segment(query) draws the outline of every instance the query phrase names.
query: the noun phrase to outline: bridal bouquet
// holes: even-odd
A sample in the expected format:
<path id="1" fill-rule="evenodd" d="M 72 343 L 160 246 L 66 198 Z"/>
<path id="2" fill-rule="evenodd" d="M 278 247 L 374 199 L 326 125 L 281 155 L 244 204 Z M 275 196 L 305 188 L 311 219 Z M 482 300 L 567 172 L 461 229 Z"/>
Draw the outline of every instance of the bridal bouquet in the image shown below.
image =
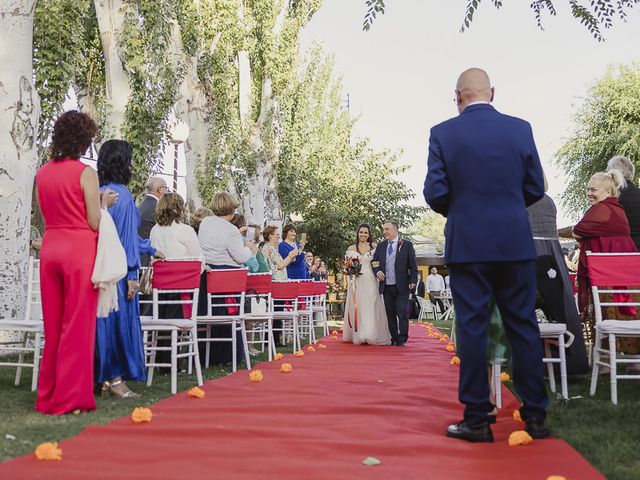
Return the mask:
<path id="1" fill-rule="evenodd" d="M 349 276 L 359 276 L 361 273 L 362 265 L 360 261 L 359 255 L 355 252 L 348 251 L 345 256 L 345 274 Z"/>

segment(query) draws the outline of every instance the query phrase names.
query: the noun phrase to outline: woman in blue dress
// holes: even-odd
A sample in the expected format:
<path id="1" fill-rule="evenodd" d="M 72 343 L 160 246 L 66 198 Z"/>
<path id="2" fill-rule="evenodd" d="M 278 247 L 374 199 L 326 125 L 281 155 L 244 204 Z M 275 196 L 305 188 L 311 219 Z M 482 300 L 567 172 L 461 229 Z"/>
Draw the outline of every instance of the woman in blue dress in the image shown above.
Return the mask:
<path id="1" fill-rule="evenodd" d="M 126 186 L 131 179 L 132 166 L 131 161 L 132 151 L 130 143 L 120 140 L 109 140 L 101 146 L 98 157 L 97 166 L 101 190 L 110 189 L 118 193 L 118 200 L 109 210 L 117 229 L 122 244 L 126 253 L 128 268 L 127 276 L 117 283 L 119 309 L 110 313 L 107 317 L 97 318 L 95 358 L 95 372 L 97 381 L 102 383 L 103 394 L 110 394 L 122 398 L 126 398 L 140 396 L 128 388 L 124 381 L 146 381 L 145 358 L 138 299 L 138 272 L 140 265 L 140 256 L 145 254 L 163 257 L 150 244 L 149 240 L 142 240 L 137 233 L 141 218 L 131 193 Z"/>
<path id="2" fill-rule="evenodd" d="M 291 224 L 284 226 L 283 233 L 284 240 L 278 245 L 278 250 L 282 258 L 287 258 L 293 250 L 298 252 L 291 263 L 287 267 L 287 275 L 290 280 L 299 279 L 307 279 L 308 272 L 307 265 L 305 261 L 304 244 L 301 244 L 296 241 L 297 234 L 297 230 L 295 226 Z"/>

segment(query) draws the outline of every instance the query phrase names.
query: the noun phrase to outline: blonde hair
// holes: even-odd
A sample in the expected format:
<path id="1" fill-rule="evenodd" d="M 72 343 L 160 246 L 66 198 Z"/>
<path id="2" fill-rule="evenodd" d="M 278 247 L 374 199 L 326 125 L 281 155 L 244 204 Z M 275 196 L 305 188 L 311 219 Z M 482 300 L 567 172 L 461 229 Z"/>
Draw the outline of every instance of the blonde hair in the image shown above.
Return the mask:
<path id="1" fill-rule="evenodd" d="M 598 172 L 594 174 L 591 178 L 591 180 L 598 180 L 602 186 L 611 190 L 611 197 L 618 197 L 621 189 L 626 183 L 623 174 L 618 169 L 613 169 L 606 172 Z"/>
<path id="2" fill-rule="evenodd" d="M 216 193 L 213 198 L 211 204 L 211 209 L 215 215 L 220 217 L 229 215 L 234 214 L 235 210 L 239 207 L 238 201 L 230 194 L 226 192 L 222 192 L 220 193 Z"/>
<path id="3" fill-rule="evenodd" d="M 213 216 L 214 214 L 212 210 L 208 208 L 204 207 L 200 207 L 191 215 L 190 220 L 190 224 L 197 234 L 198 230 L 199 232 L 199 227 L 203 219 L 209 216 Z"/>

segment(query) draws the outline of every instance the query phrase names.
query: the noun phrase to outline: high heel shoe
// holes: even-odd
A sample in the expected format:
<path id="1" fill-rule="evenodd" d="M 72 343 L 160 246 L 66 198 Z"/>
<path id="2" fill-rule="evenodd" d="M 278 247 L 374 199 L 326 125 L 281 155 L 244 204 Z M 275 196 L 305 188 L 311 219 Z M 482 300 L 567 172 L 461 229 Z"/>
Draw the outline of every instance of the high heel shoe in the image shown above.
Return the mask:
<path id="1" fill-rule="evenodd" d="M 113 382 L 105 381 L 102 387 L 102 395 L 107 396 L 112 395 L 118 398 L 137 398 L 141 397 L 141 394 L 136 393 L 130 390 L 123 381 L 120 379 Z M 125 392 L 114 390 L 114 387 L 117 387 L 124 384 Z"/>

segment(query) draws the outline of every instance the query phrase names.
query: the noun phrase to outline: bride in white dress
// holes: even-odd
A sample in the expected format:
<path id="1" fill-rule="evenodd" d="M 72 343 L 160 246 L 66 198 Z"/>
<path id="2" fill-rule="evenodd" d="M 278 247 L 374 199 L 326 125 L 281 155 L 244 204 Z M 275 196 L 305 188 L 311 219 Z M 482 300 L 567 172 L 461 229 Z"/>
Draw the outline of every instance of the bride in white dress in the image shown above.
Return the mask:
<path id="1" fill-rule="evenodd" d="M 375 251 L 375 246 L 372 241 L 370 225 L 363 224 L 358 227 L 357 244 L 349 247 L 346 255 L 358 256 L 361 264 L 361 275 L 349 277 L 347 296 L 345 307 L 343 334 L 343 340 L 354 344 L 389 345 L 391 341 L 385 309 L 383 300 L 379 292 L 379 284 L 372 270 L 371 261 Z"/>

